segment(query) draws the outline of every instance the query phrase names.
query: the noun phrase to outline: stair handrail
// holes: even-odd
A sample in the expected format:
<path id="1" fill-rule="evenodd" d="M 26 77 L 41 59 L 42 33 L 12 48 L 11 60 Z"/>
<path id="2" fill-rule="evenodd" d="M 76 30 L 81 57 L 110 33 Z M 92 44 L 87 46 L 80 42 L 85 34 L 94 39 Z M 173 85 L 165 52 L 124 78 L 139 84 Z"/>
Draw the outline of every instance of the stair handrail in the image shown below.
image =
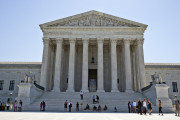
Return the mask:
<path id="1" fill-rule="evenodd" d="M 36 81 L 34 81 L 34 85 L 38 88 L 44 91 L 45 88 L 44 87 L 39 85 L 39 84 L 36 83 Z"/>

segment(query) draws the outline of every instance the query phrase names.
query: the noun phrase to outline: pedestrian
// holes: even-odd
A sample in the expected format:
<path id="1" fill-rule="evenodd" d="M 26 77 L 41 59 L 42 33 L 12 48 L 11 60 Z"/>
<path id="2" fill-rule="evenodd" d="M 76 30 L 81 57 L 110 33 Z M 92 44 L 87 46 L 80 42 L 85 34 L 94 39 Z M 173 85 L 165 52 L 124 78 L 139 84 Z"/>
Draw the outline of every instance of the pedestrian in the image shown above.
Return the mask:
<path id="1" fill-rule="evenodd" d="M 143 112 L 145 116 L 146 114 L 146 110 L 147 106 L 145 98 L 143 101 Z"/>
<path id="2" fill-rule="evenodd" d="M 117 109 L 115 105 L 114 110 L 114 112 L 117 112 Z"/>
<path id="3" fill-rule="evenodd" d="M 81 90 L 80 93 L 81 100 L 83 100 L 83 92 Z"/>
<path id="4" fill-rule="evenodd" d="M 139 112 L 141 116 L 142 114 L 142 104 L 141 99 L 139 99 L 138 104 L 138 114 Z"/>
<path id="5" fill-rule="evenodd" d="M 175 94 L 174 104 L 175 112 L 175 116 L 179 116 L 179 100 L 178 100 L 176 95 Z"/>
<path id="6" fill-rule="evenodd" d="M 96 95 L 97 103 L 99 103 L 99 97 L 100 96 Z"/>
<path id="7" fill-rule="evenodd" d="M 43 112 L 44 111 L 45 111 L 46 104 L 45 101 L 42 101 Z"/>
<path id="8" fill-rule="evenodd" d="M 134 101 L 133 104 L 133 113 L 136 113 L 136 101 Z"/>
<path id="9" fill-rule="evenodd" d="M 21 109 L 22 106 L 20 102 L 19 101 L 18 108 L 18 112 L 21 112 L 22 108 Z"/>
<path id="10" fill-rule="evenodd" d="M 76 106 L 76 111 L 79 111 L 79 103 L 77 101 Z"/>
<path id="11" fill-rule="evenodd" d="M 163 116 L 162 107 L 161 100 L 159 100 L 159 116 L 161 112 Z"/>
<path id="12" fill-rule="evenodd" d="M 69 112 L 71 112 L 72 104 L 70 100 L 69 103 Z"/>
<path id="13" fill-rule="evenodd" d="M 93 105 L 95 102 L 95 95 L 92 96 L 93 101 Z"/>
<path id="14" fill-rule="evenodd" d="M 20 102 L 20 113 L 22 111 L 22 107 L 23 103 L 21 99 L 20 100 L 19 104 Z"/>
<path id="15" fill-rule="evenodd" d="M 67 106 L 68 104 L 67 99 L 64 104 L 64 111 L 67 112 Z"/>
<path id="16" fill-rule="evenodd" d="M 14 112 L 17 112 L 18 104 L 17 100 L 15 100 L 14 105 Z"/>
<path id="17" fill-rule="evenodd" d="M 41 101 L 40 106 L 40 111 L 42 111 L 42 106 L 43 106 Z"/>
<path id="18" fill-rule="evenodd" d="M 130 100 L 128 103 L 128 110 L 130 114 L 131 105 Z"/>

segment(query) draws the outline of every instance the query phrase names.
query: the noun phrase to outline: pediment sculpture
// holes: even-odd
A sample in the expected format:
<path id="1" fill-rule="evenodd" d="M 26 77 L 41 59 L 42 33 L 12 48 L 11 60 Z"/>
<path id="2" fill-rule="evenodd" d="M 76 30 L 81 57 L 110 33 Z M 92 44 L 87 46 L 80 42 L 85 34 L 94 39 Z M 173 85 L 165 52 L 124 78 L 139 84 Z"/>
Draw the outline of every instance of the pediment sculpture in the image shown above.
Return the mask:
<path id="1" fill-rule="evenodd" d="M 88 15 L 72 19 L 67 20 L 57 23 L 49 25 L 48 27 L 66 26 L 115 26 L 130 27 L 138 27 L 138 26 L 133 24 L 127 23 L 120 21 L 110 18 L 103 16 L 92 14 L 90 15 Z"/>

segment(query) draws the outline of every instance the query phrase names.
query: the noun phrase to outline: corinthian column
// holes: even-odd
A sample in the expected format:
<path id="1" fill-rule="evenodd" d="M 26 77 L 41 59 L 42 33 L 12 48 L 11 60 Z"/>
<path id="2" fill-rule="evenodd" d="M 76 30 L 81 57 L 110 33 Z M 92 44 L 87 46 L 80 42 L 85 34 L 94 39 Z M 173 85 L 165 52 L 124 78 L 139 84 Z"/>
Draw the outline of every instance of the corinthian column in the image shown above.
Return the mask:
<path id="1" fill-rule="evenodd" d="M 138 58 L 139 68 L 139 75 L 140 81 L 141 89 L 145 87 L 146 86 L 145 77 L 145 72 L 144 68 L 145 70 L 144 65 L 144 59 L 143 48 L 143 44 L 144 40 L 143 39 L 139 39 L 138 41 L 137 39 L 138 54 L 138 56 L 139 60 Z"/>
<path id="2" fill-rule="evenodd" d="M 103 71 L 104 73 L 103 68 L 103 44 L 104 40 L 103 39 L 99 39 L 97 40 L 98 46 L 98 85 L 97 92 L 104 92 L 104 81 L 103 76 L 104 78 Z"/>
<path id="3" fill-rule="evenodd" d="M 117 40 L 110 40 L 111 44 L 111 77 L 112 83 L 111 92 L 119 92 L 118 88 L 117 77 L 117 55 L 116 48 Z"/>
<path id="4" fill-rule="evenodd" d="M 62 58 L 61 60 L 62 52 L 62 44 L 63 40 L 62 39 L 58 39 L 57 41 L 56 39 L 56 52 L 55 65 L 55 69 L 54 80 L 54 84 L 53 91 L 60 91 L 60 87 L 61 73 L 61 62 Z"/>
<path id="5" fill-rule="evenodd" d="M 137 46 L 135 45 L 133 45 L 132 50 L 132 55 L 133 63 L 132 61 L 133 65 L 132 64 L 133 68 L 133 83 L 134 91 L 138 91 L 137 88 L 137 77 L 136 64 L 136 50 Z"/>
<path id="6" fill-rule="evenodd" d="M 89 39 L 83 39 L 83 59 L 82 74 L 82 91 L 85 92 L 89 92 L 88 87 L 88 45 Z"/>
<path id="7" fill-rule="evenodd" d="M 74 92 L 74 77 L 75 63 L 75 45 L 76 39 L 70 39 L 69 41 L 70 45 L 70 49 L 69 60 L 69 74 L 68 83 L 68 87 L 66 91 L 69 92 Z"/>
<path id="8" fill-rule="evenodd" d="M 126 92 L 133 92 L 132 89 L 132 80 L 131 71 L 131 67 L 130 52 L 130 40 L 126 39 L 125 41 L 124 39 L 124 48 L 125 52 L 124 50 L 125 54 L 124 56 L 125 58 L 125 73 L 126 87 Z"/>
<path id="9" fill-rule="evenodd" d="M 40 81 L 40 85 L 44 87 L 46 91 L 47 76 L 48 74 L 47 75 L 48 70 L 48 66 L 49 62 L 48 64 L 49 60 L 48 62 L 49 58 L 48 60 L 49 45 L 49 38 L 43 38 L 44 47 L 43 50 L 43 56 L 42 60 L 41 73 Z"/>

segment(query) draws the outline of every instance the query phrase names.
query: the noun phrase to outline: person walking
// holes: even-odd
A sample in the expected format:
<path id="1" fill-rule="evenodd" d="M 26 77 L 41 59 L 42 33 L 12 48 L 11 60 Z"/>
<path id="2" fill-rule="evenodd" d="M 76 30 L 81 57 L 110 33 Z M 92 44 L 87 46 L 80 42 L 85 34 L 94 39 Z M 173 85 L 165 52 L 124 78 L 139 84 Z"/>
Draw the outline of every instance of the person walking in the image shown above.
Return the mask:
<path id="1" fill-rule="evenodd" d="M 70 100 L 69 103 L 69 112 L 71 112 L 72 104 Z"/>
<path id="2" fill-rule="evenodd" d="M 22 107 L 23 103 L 21 99 L 20 98 L 20 103 L 19 101 L 20 107 L 20 113 L 22 111 Z"/>
<path id="3" fill-rule="evenodd" d="M 131 104 L 129 100 L 128 104 L 128 108 L 129 114 L 131 109 Z"/>
<path id="4" fill-rule="evenodd" d="M 161 112 L 163 116 L 162 107 L 161 100 L 159 100 L 159 116 Z"/>
<path id="5" fill-rule="evenodd" d="M 81 90 L 80 93 L 81 100 L 83 100 L 83 92 Z"/>
<path id="6" fill-rule="evenodd" d="M 79 103 L 77 101 L 76 106 L 76 111 L 79 111 Z"/>
<path id="7" fill-rule="evenodd" d="M 147 106 L 145 98 L 143 101 L 143 112 L 145 116 L 146 114 L 146 110 Z"/>
<path id="8" fill-rule="evenodd" d="M 139 99 L 138 104 L 138 114 L 139 112 L 141 116 L 142 114 L 142 104 L 141 99 Z"/>
<path id="9" fill-rule="evenodd" d="M 46 104 L 44 100 L 42 103 L 43 111 L 45 111 Z"/>
<path id="10" fill-rule="evenodd" d="M 149 99 L 147 99 L 147 109 L 149 113 L 150 116 L 152 111 L 151 101 L 150 103 Z"/>
<path id="11" fill-rule="evenodd" d="M 67 106 L 68 104 L 67 99 L 64 104 L 64 111 L 67 112 Z"/>
<path id="12" fill-rule="evenodd" d="M 179 116 L 179 100 L 178 100 L 176 95 L 175 94 L 174 104 L 175 112 L 175 116 Z"/>

